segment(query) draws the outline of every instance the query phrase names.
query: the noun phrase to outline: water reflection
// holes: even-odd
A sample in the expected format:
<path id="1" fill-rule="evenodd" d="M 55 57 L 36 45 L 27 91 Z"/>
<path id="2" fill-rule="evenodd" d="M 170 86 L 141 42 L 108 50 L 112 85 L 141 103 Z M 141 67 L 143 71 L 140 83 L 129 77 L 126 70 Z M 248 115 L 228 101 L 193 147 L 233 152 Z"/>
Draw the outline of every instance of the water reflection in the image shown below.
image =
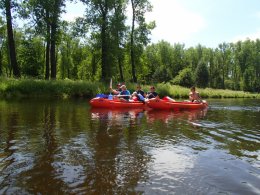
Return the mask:
<path id="1" fill-rule="evenodd" d="M 182 120 L 190 123 L 194 125 L 195 127 L 196 125 L 201 126 L 195 122 L 197 121 L 204 118 L 205 117 L 207 113 L 207 109 L 196 109 L 198 110 L 179 111 L 175 112 L 177 111 L 162 110 L 158 111 L 159 110 L 148 110 L 146 113 L 148 122 L 153 123 L 156 121 L 161 121 L 166 124 L 173 120 L 177 120 L 181 121 Z"/>
<path id="2" fill-rule="evenodd" d="M 58 100 L 54 101 L 23 100 L 19 101 L 0 101 L 0 194 L 143 194 L 168 194 L 172 193 L 181 194 L 209 194 L 228 193 L 259 194 L 259 169 L 260 163 L 259 112 L 255 109 L 248 109 L 257 105 L 254 100 L 252 104 L 238 101 L 236 107 L 245 109 L 234 109 L 231 102 L 220 101 L 212 102 L 210 109 L 174 112 L 137 109 L 110 110 L 106 109 L 91 109 L 85 100 L 65 101 Z"/>
<path id="3" fill-rule="evenodd" d="M 117 122 L 127 122 L 132 120 L 133 119 L 139 119 L 143 117 L 144 109 L 130 109 L 126 108 L 120 109 L 112 109 L 95 108 L 91 108 L 90 110 L 91 114 L 91 118 L 95 120 L 96 119 L 100 120 L 107 121 L 111 120 Z"/>
<path id="4" fill-rule="evenodd" d="M 7 125 L 8 129 L 6 137 L 8 138 L 6 140 L 2 140 L 1 138 L 1 143 L 0 168 L 1 173 L 5 173 L 9 166 L 14 163 L 16 159 L 15 155 L 15 151 L 17 150 L 15 143 L 16 142 L 15 135 L 16 130 L 18 130 L 14 127 L 17 126 L 17 118 L 18 116 L 16 112 L 12 112 L 7 118 Z M 3 183 L 3 188 L 7 187 L 8 185 L 8 183 L 4 181 L 7 180 L 11 180 L 12 178 L 13 177 L 9 174 L 1 174 L 0 177 L 0 182 Z M 1 137 L 4 135 L 2 133 Z"/>
<path id="5" fill-rule="evenodd" d="M 146 118 L 147 122 L 152 124 L 155 122 L 159 122 L 159 121 L 165 124 L 167 124 L 173 120 L 182 120 L 187 122 L 195 126 L 202 126 L 196 122 L 206 117 L 207 112 L 207 108 L 205 109 L 201 109 L 186 111 L 179 111 L 163 110 L 141 109 L 116 109 L 110 110 L 112 109 L 95 108 L 91 108 L 90 111 L 92 120 L 97 121 L 102 121 L 108 124 L 110 130 L 110 126 L 130 126 L 128 125 L 134 126 L 139 125 L 141 122 L 142 118 Z"/>
<path id="6" fill-rule="evenodd" d="M 56 106 L 49 105 L 45 105 L 43 109 L 43 121 L 42 126 L 43 124 L 42 131 L 43 129 L 42 135 L 43 143 L 42 148 L 38 150 L 37 154 L 35 154 L 35 158 L 36 157 L 30 170 L 24 172 L 20 177 L 24 179 L 25 184 L 24 188 L 28 190 L 28 192 L 35 194 L 35 193 L 40 192 L 44 194 L 47 194 L 51 192 L 55 192 L 60 194 L 64 191 L 63 186 L 63 181 L 56 177 L 56 170 L 54 166 L 55 158 L 56 151 L 58 147 L 58 144 L 55 136 L 56 120 L 56 116 L 57 110 Z"/>
<path id="7" fill-rule="evenodd" d="M 139 182 L 145 181 L 147 177 L 147 165 L 151 158 L 140 143 L 138 143 L 138 128 L 137 124 L 140 124 L 140 120 L 142 120 L 144 111 L 141 109 L 121 109 L 117 110 L 99 109 L 90 109 L 93 126 L 94 124 L 96 133 L 94 143 L 94 148 L 93 159 L 95 163 L 95 166 L 92 171 L 87 174 L 87 181 L 90 190 L 94 193 L 101 194 L 114 194 L 112 193 L 127 194 L 133 192 L 132 190 L 137 186 Z"/>

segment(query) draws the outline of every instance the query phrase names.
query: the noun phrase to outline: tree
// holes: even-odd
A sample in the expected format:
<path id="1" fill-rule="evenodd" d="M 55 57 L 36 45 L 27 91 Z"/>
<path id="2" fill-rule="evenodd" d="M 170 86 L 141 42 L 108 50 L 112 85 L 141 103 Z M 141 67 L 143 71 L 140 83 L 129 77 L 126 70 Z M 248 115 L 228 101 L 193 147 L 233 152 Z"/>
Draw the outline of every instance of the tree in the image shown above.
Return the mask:
<path id="1" fill-rule="evenodd" d="M 194 85 L 193 73 L 191 68 L 186 68 L 179 72 L 179 75 L 176 76 L 171 82 L 172 84 L 177 85 L 183 86 L 186 87 L 192 87 L 190 86 Z"/>
<path id="2" fill-rule="evenodd" d="M 0 17 L 0 77 L 3 73 L 3 49 L 5 34 L 6 28 L 5 30 L 4 20 L 3 22 L 1 15 Z"/>
<path id="3" fill-rule="evenodd" d="M 56 47 L 58 40 L 59 36 L 58 38 L 59 19 L 60 16 L 63 11 L 62 9 L 65 5 L 65 0 L 53 0 L 55 1 L 51 3 L 50 11 L 51 10 L 50 14 L 51 16 L 50 35 L 50 54 L 51 72 L 51 77 L 52 79 L 56 79 L 57 69 L 57 62 Z"/>
<path id="4" fill-rule="evenodd" d="M 141 55 L 142 50 L 142 46 L 145 45 L 146 46 L 149 42 L 150 41 L 148 37 L 148 36 L 151 32 L 151 30 L 155 27 L 155 23 L 153 22 L 149 23 L 148 25 L 145 21 L 145 14 L 146 12 L 150 12 L 152 10 L 152 6 L 148 0 L 131 0 L 132 16 L 132 20 L 130 36 L 130 57 L 132 69 L 132 76 L 133 82 L 137 82 L 136 69 L 136 65 L 138 61 L 138 59 Z"/>
<path id="5" fill-rule="evenodd" d="M 252 91 L 253 78 L 252 77 L 252 70 L 251 70 L 248 68 L 247 68 L 244 73 L 243 76 L 243 90 L 246 91 Z"/>
<path id="6" fill-rule="evenodd" d="M 14 77 L 20 78 L 19 77 L 21 76 L 17 61 L 16 50 L 14 38 L 13 29 L 12 16 L 12 12 L 11 10 L 17 5 L 15 1 L 7 0 L 2 0 L 0 4 L 0 7 L 5 9 L 5 13 L 7 25 L 7 30 L 8 44 L 10 59 L 11 65 L 13 72 Z"/>
<path id="7" fill-rule="evenodd" d="M 144 52 L 144 56 L 145 66 L 147 67 L 147 71 L 145 72 L 143 77 L 146 82 L 150 82 L 153 77 L 153 75 L 158 67 L 159 66 L 161 66 L 160 54 L 159 53 L 158 44 L 152 44 L 147 46 Z"/>
<path id="8" fill-rule="evenodd" d="M 111 11 L 113 7 L 113 0 L 80 0 L 87 5 L 86 12 L 87 16 L 87 20 L 90 25 L 92 28 L 92 36 L 93 38 L 98 40 L 98 43 L 100 40 L 101 54 L 101 69 L 102 73 L 101 74 L 102 80 L 107 81 L 108 81 L 112 74 L 111 69 L 111 63 L 112 63 L 109 58 L 110 53 L 109 49 L 110 39 L 109 24 L 111 16 Z"/>
<path id="9" fill-rule="evenodd" d="M 231 55 L 230 45 L 226 43 L 221 43 L 223 44 L 219 44 L 219 50 L 217 50 L 219 55 L 218 54 L 219 58 L 218 57 L 219 61 L 219 67 L 222 73 L 222 88 L 225 89 L 225 79 L 227 76 L 229 71 L 230 61 L 230 53 Z"/>
<path id="10" fill-rule="evenodd" d="M 28 8 L 32 16 L 31 17 L 33 21 L 36 25 L 36 33 L 38 33 L 44 36 L 45 38 L 46 44 L 45 59 L 46 57 L 45 64 L 45 79 L 49 79 L 50 67 L 50 63 L 51 65 L 51 77 L 52 79 L 56 79 L 57 70 L 56 69 L 57 64 L 56 47 L 58 40 L 59 19 L 60 15 L 64 10 L 63 9 L 65 6 L 65 0 L 29 0 L 26 5 Z"/>
<path id="11" fill-rule="evenodd" d="M 125 50 L 123 47 L 125 44 L 126 29 L 127 30 L 125 23 L 126 17 L 125 13 L 126 11 L 126 1 L 124 0 L 115 0 L 114 5 L 113 3 L 114 14 L 111 20 L 111 28 L 112 42 L 114 46 L 114 48 L 113 50 L 117 59 L 118 66 L 120 78 L 121 81 L 124 81 L 123 68 L 124 54 Z"/>
<path id="12" fill-rule="evenodd" d="M 198 87 L 200 87 L 204 88 L 208 85 L 209 75 L 207 65 L 205 62 L 201 61 L 198 65 L 195 71 L 195 82 Z"/>
<path id="13" fill-rule="evenodd" d="M 43 57 L 44 50 L 44 46 L 42 41 L 39 37 L 35 37 L 29 36 L 28 38 L 24 36 L 20 47 L 18 52 L 19 58 L 19 63 L 21 66 L 21 71 L 25 76 L 41 78 L 42 74 L 43 74 L 44 62 L 44 55 Z"/>
<path id="14" fill-rule="evenodd" d="M 170 58 L 173 58 L 171 64 L 172 76 L 174 77 L 180 73 L 178 72 L 184 69 L 182 68 L 185 68 L 184 50 L 184 44 L 174 44 L 173 51 L 174 52 L 170 55 L 173 56 Z"/>
<path id="15" fill-rule="evenodd" d="M 206 60 L 208 64 L 209 78 L 209 82 L 207 86 L 208 87 L 213 87 L 214 85 L 213 86 L 214 80 L 214 72 L 213 74 L 215 66 L 214 61 L 215 56 L 214 51 L 213 49 L 209 48 L 208 47 L 205 51 L 205 55 L 204 59 Z"/>

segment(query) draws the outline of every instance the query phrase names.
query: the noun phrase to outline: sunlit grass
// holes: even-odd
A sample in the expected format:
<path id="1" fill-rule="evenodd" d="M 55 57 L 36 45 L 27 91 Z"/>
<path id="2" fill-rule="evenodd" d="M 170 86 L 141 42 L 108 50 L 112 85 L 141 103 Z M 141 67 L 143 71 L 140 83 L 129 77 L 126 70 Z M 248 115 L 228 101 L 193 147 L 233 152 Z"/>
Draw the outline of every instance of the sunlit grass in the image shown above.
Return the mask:
<path id="1" fill-rule="evenodd" d="M 196 89 L 200 94 L 202 98 L 260 98 L 260 94 L 255 94 L 247 92 L 241 91 L 237 91 L 218 89 L 205 88 L 205 89 L 200 88 L 196 88 Z M 183 87 L 174 85 L 166 84 L 158 84 L 157 87 L 157 92 L 162 96 L 168 95 L 174 98 L 188 98 L 188 95 L 191 89 Z"/>
<path id="2" fill-rule="evenodd" d="M 22 79 L 19 80 L 15 79 L 1 79 L 0 90 L 0 96 L 5 97 L 19 97 L 36 96 L 34 97 L 40 96 L 53 97 L 51 96 L 62 97 L 91 97 L 101 92 L 102 87 L 103 88 L 101 83 L 90 82 L 86 81 L 59 80 L 55 80 L 48 81 L 44 80 Z"/>
<path id="3" fill-rule="evenodd" d="M 94 96 L 99 93 L 109 94 L 109 84 L 99 83 L 101 82 L 81 81 L 75 81 L 67 79 L 65 80 L 53 80 L 45 81 L 47 80 L 25 79 L 10 79 L 0 78 L 0 97 L 59 97 L 63 98 L 78 97 L 83 97 L 90 98 Z M 197 92 L 198 90 L 203 98 L 260 98 L 260 94 L 253 94 L 248 92 L 227 90 L 206 88 L 206 89 L 197 88 Z M 155 84 L 156 90 L 160 97 L 169 96 L 176 99 L 187 99 L 190 89 L 183 87 L 174 85 L 161 83 L 156 85 Z M 136 89 L 136 84 L 132 83 L 126 83 L 127 87 L 131 93 Z M 141 87 L 145 92 L 149 91 L 150 85 L 145 85 Z"/>

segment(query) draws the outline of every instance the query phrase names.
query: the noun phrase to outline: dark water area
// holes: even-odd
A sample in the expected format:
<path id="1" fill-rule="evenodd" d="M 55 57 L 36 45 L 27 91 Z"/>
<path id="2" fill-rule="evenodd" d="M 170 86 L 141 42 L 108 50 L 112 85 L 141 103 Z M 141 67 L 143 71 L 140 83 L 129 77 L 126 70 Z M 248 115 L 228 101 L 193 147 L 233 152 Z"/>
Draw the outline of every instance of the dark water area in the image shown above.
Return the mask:
<path id="1" fill-rule="evenodd" d="M 49 100 L 24 99 L 20 100 L 0 100 L 0 194 L 159 194 L 260 194 L 260 100 L 250 99 L 209 99 L 209 108 L 205 110 L 183 111 L 160 111 L 137 109 L 120 110 L 94 109 L 90 107 L 87 100 Z"/>

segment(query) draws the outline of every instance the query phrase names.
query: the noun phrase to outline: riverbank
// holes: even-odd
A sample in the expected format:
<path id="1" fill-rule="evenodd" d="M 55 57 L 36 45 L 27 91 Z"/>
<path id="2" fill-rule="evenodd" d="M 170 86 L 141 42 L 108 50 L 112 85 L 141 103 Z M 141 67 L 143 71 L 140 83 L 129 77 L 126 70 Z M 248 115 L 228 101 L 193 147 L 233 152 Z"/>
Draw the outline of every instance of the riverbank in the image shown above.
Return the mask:
<path id="1" fill-rule="evenodd" d="M 81 97 L 90 98 L 94 96 L 99 93 L 109 93 L 108 84 L 97 82 L 83 81 L 61 80 L 51 80 L 51 81 L 31 79 L 0 79 L 0 97 L 4 98 L 21 97 L 55 97 L 64 98 Z M 237 91 L 216 89 L 211 89 L 209 88 L 203 89 L 197 88 L 203 98 L 260 98 L 260 94 L 255 94 L 241 91 Z M 169 96 L 178 99 L 188 99 L 189 88 L 186 88 L 179 86 L 167 84 L 157 84 L 155 86 L 158 93 L 161 97 L 165 96 Z M 131 92 L 135 91 L 136 85 L 131 83 L 126 85 Z M 143 90 L 147 92 L 150 86 L 144 84 Z"/>

